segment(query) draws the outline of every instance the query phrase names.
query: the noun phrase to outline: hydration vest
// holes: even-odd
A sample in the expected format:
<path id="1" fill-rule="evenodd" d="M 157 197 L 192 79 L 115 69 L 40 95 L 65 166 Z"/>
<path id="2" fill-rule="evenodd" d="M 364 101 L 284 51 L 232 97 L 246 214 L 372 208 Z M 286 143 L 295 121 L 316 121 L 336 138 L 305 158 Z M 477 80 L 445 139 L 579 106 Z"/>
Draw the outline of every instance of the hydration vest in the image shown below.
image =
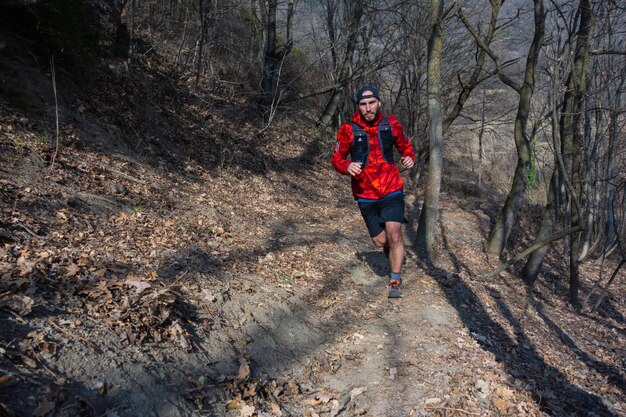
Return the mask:
<path id="1" fill-rule="evenodd" d="M 370 149 L 368 136 L 364 129 L 356 123 L 352 122 L 353 138 L 353 144 L 350 153 L 351 157 L 351 161 L 362 161 L 362 169 L 364 168 L 368 161 Z M 387 117 L 383 117 L 379 123 L 378 128 L 378 137 L 384 159 L 390 164 L 394 164 L 393 149 L 394 140 L 391 126 Z"/>

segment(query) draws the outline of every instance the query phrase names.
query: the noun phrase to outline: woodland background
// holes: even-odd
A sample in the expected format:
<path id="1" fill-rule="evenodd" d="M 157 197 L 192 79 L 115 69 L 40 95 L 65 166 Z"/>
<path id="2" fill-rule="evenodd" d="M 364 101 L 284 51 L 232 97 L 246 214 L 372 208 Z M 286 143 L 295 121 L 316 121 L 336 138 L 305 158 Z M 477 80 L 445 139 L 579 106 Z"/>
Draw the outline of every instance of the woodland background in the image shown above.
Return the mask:
<path id="1" fill-rule="evenodd" d="M 493 0 L 489 1 L 219 0 L 118 1 L 1 0 L 0 5 L 0 206 L 1 413 L 8 415 L 136 415 L 141 407 L 147 415 L 363 415 L 488 415 L 621 415 L 625 413 L 624 282 L 626 207 L 625 90 L 626 84 L 626 6 L 620 1 Z M 332 172 L 328 162 L 336 130 L 354 111 L 353 92 L 366 82 L 381 87 L 385 112 L 397 115 L 418 153 L 416 168 L 406 172 L 408 270 L 420 277 L 422 289 L 432 285 L 441 303 L 457 313 L 436 318 L 455 327 L 459 338 L 447 340 L 425 324 L 425 335 L 406 327 L 405 339 L 436 336 L 442 346 L 489 357 L 502 372 L 473 381 L 472 374 L 488 368 L 476 363 L 433 388 L 421 388 L 396 411 L 376 411 L 376 398 L 346 387 L 331 389 L 323 378 L 295 372 L 281 380 L 280 358 L 267 365 L 269 352 L 283 348 L 273 319 L 260 288 L 268 289 L 287 316 L 298 316 L 292 299 L 317 322 L 293 324 L 304 340 L 317 328 L 324 341 L 297 344 L 285 366 L 319 368 L 335 375 L 327 343 L 367 324 L 345 312 L 358 296 L 334 283 L 358 281 L 360 260 L 378 274 L 378 255 L 352 242 L 362 229 L 345 180 Z M 193 371 L 168 368 L 149 381 L 155 389 L 144 397 L 123 382 L 85 381 L 115 369 L 137 370 L 159 363 L 185 362 Z M 427 379 L 437 372 L 433 352 L 425 354 L 424 375 L 400 371 L 400 378 Z M 189 387 L 173 395 L 167 388 L 173 381 Z M 275 341 L 259 347 L 260 334 L 273 335 Z M 174 409 L 148 404 L 167 397 Z M 252 337 L 246 320 L 263 330 Z M 462 363 L 455 357 L 439 359 L 448 365 Z M 328 316 L 355 319 L 350 326 Z M 403 309 L 419 304 L 419 293 Z M 213 359 L 194 357 L 200 350 Z M 117 383 L 118 394 L 107 393 Z"/>

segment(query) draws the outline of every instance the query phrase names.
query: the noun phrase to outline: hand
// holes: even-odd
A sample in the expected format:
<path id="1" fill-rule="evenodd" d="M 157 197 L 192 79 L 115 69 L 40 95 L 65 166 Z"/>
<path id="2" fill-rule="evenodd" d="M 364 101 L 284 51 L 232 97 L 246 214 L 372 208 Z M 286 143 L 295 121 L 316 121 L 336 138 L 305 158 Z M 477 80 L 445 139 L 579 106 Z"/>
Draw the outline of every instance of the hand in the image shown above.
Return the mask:
<path id="1" fill-rule="evenodd" d="M 401 162 L 404 167 L 408 169 L 412 168 L 414 166 L 414 162 L 412 158 L 409 156 L 405 156 L 401 158 Z"/>
<path id="2" fill-rule="evenodd" d="M 347 170 L 348 174 L 352 176 L 356 176 L 362 172 L 362 167 L 361 169 L 362 163 L 360 162 L 352 162 L 348 165 Z"/>

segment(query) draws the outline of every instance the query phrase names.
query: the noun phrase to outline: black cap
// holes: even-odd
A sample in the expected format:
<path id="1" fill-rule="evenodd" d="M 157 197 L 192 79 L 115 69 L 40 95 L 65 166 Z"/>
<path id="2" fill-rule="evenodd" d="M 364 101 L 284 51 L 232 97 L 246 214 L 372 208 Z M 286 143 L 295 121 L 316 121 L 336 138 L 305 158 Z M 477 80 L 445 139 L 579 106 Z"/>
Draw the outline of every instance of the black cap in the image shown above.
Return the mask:
<path id="1" fill-rule="evenodd" d="M 362 99 L 369 98 L 375 98 L 380 101 L 380 96 L 379 91 L 376 87 L 369 85 L 365 85 L 358 90 L 356 94 L 356 103 L 359 103 Z M 364 96 L 364 93 L 369 91 L 372 94 L 365 94 Z"/>

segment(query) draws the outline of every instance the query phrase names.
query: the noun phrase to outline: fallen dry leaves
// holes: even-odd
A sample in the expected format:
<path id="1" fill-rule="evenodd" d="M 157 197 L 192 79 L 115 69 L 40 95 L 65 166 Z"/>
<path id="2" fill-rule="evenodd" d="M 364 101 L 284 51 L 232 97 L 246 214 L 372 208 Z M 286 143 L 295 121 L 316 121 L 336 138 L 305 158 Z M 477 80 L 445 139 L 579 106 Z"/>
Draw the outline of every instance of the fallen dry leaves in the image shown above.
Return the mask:
<path id="1" fill-rule="evenodd" d="M 119 331 L 121 340 L 125 340 L 131 343 L 142 343 L 146 341 L 155 341 L 172 340 L 185 350 L 191 350 L 192 346 L 189 340 L 189 334 L 184 330 L 176 316 L 175 303 L 178 298 L 177 294 L 168 287 L 160 285 L 153 286 L 150 280 L 154 281 L 154 275 L 150 273 L 145 280 L 131 274 L 125 279 L 101 280 L 85 284 L 76 290 L 76 294 L 86 299 L 85 307 L 89 315 L 101 320 Z"/>
<path id="2" fill-rule="evenodd" d="M 70 124 L 63 128 L 65 143 L 54 170 L 49 171 L 45 159 L 49 143 L 37 139 L 35 122 L 0 109 L 1 170 L 8 178 L 0 178 L 0 309 L 20 324 L 36 322 L 34 316 L 53 312 L 66 315 L 25 333 L 10 348 L 4 339 L 0 357 L 16 371 L 0 373 L 0 389 L 23 382 L 20 377 L 46 371 L 44 361 L 66 353 L 54 334 L 99 346 L 82 322 L 115 330 L 124 347 L 146 346 L 155 356 L 165 346 L 188 352 L 196 348 L 190 331 L 219 332 L 227 328 L 240 337 L 252 311 L 245 308 L 228 320 L 223 317 L 222 303 L 257 290 L 243 278 L 252 273 L 266 285 L 296 296 L 322 288 L 330 276 L 334 282 L 346 278 L 346 267 L 356 260 L 351 246 L 342 244 L 340 231 L 349 222 L 360 222 L 355 207 L 343 202 L 349 185 L 332 174 L 326 161 L 305 161 L 313 167 L 304 173 L 297 170 L 307 143 L 294 141 L 292 126 L 279 127 L 269 140 L 259 140 L 252 125 L 235 125 L 194 102 L 187 107 L 199 109 L 197 115 L 181 114 L 196 139 L 168 144 L 182 154 L 174 156 L 157 142 L 185 136 L 173 124 L 165 124 L 162 138 L 145 137 L 144 157 L 155 165 L 80 147 L 80 129 Z M 431 415 L 538 415 L 540 406 L 531 394 L 552 401 L 562 393 L 551 389 L 554 376 L 544 374 L 545 364 L 563 374 L 565 379 L 593 394 L 615 399 L 624 398 L 618 382 L 624 377 L 624 325 L 613 318 L 623 314 L 623 286 L 615 286 L 610 309 L 587 318 L 576 315 L 567 308 L 558 279 L 541 281 L 534 308 L 519 293 L 515 278 L 503 273 L 505 278 L 484 283 L 475 279 L 479 272 L 492 267 L 480 248 L 490 218 L 483 209 L 465 210 L 447 195 L 442 200 L 442 229 L 449 241 L 438 248 L 442 258 L 455 258 L 457 265 L 443 263 L 444 275 L 432 291 L 451 290 L 462 281 L 477 296 L 454 307 L 490 319 L 489 325 L 479 331 L 469 330 L 441 342 L 457 354 L 425 366 L 443 366 L 456 360 L 467 367 L 448 387 L 425 398 L 422 404 Z M 235 374 L 217 382 L 204 378 L 190 379 L 186 396 L 203 411 L 211 408 L 209 393 L 217 387 L 229 395 L 220 405 L 241 416 L 340 415 L 364 392 L 358 387 L 337 395 L 298 379 L 256 376 L 248 361 L 243 361 Z M 332 315 L 351 305 L 335 287 L 305 298 L 308 308 Z M 59 408 L 64 399 L 58 383 L 47 383 L 38 392 L 32 414 L 44 416 Z M 475 362 L 492 351 L 514 359 L 532 352 L 533 357 L 514 370 L 505 369 L 501 361 Z M 338 350 L 328 354 L 328 372 L 336 373 L 349 354 Z M 389 368 L 387 378 L 399 383 L 418 366 Z M 118 99 L 107 91 L 100 108 L 117 118 Z M 124 108 L 123 123 L 136 123 L 138 115 Z M 582 270 L 586 280 L 597 275 L 597 268 L 585 265 Z M 9 405 L 0 403 L 0 414 L 12 415 Z M 558 256 L 548 258 L 553 269 L 561 265 Z M 551 403 L 541 403 L 557 414 L 562 410 Z M 527 385 L 528 379 L 542 384 L 542 390 Z M 262 300 L 269 311 L 273 299 Z M 359 333 L 350 332 L 351 339 L 360 340 Z M 523 333 L 527 339 L 512 344 Z M 503 305 L 512 313 L 502 314 Z M 107 409 L 108 417 L 118 413 Z M 97 392 L 107 391 L 104 383 Z"/>
<path id="3" fill-rule="evenodd" d="M 342 402 L 337 400 L 338 396 L 326 392 L 323 388 L 315 389 L 308 385 L 303 385 L 288 377 L 280 380 L 272 379 L 263 379 L 253 376 L 249 362 L 244 359 L 240 359 L 240 366 L 236 375 L 229 377 L 224 377 L 220 385 L 224 387 L 230 397 L 224 404 L 225 409 L 236 411 L 238 417 L 278 417 L 294 415 L 318 416 L 328 414 L 335 416 L 340 414 L 346 407 L 348 403 L 363 392 L 363 388 L 354 389 L 346 396 L 342 397 Z M 189 380 L 191 387 L 187 394 L 194 398 L 194 402 L 201 408 L 207 391 L 213 389 L 213 386 L 207 386 L 202 378 Z"/>

